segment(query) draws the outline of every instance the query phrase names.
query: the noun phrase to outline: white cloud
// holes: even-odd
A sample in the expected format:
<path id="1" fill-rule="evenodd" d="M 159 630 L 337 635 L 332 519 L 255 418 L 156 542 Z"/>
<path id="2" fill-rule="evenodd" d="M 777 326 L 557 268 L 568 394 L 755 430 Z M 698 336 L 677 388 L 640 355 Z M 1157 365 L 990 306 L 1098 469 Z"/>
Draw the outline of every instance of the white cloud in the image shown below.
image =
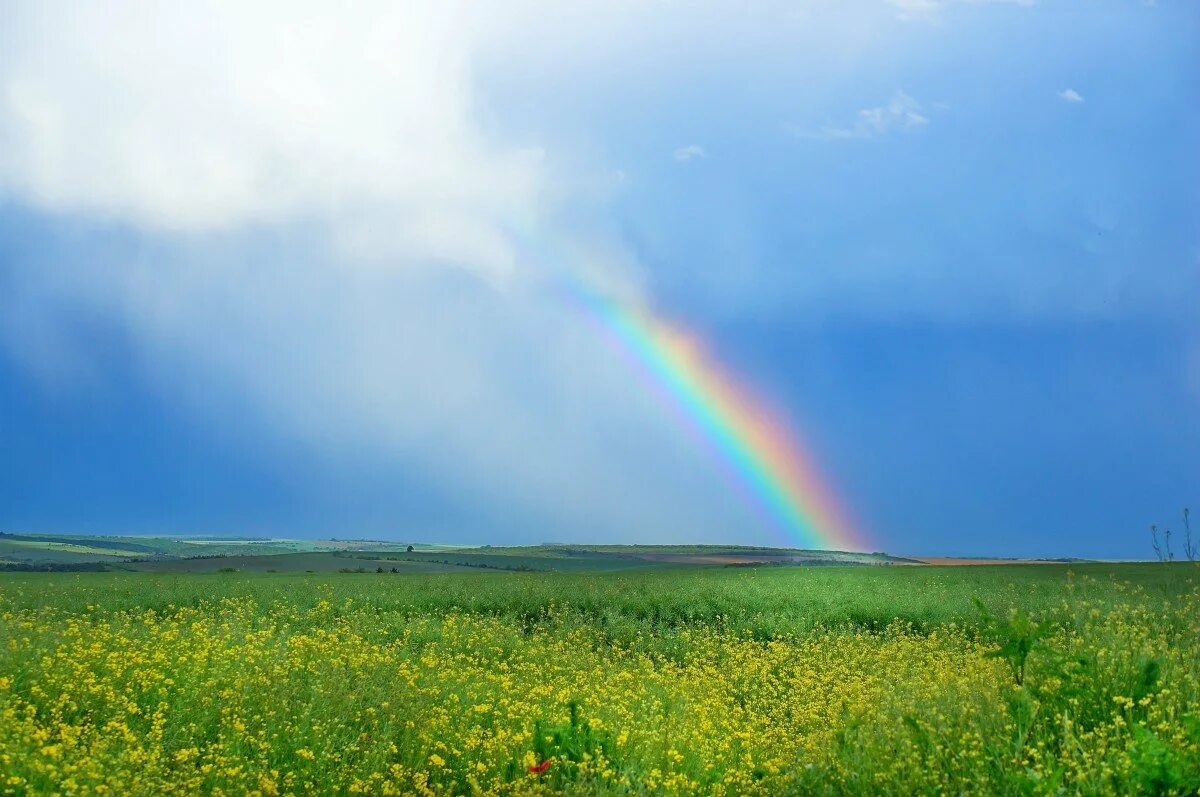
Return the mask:
<path id="1" fill-rule="evenodd" d="M 832 139 L 858 139 L 881 135 L 896 131 L 909 131 L 926 126 L 929 122 L 929 118 L 922 113 L 923 109 L 920 103 L 904 92 L 897 90 L 887 104 L 859 110 L 853 123 L 846 126 L 826 126 L 814 131 L 794 126 L 787 128 L 795 135 L 805 138 Z"/>
<path id="2" fill-rule="evenodd" d="M 250 410 L 254 426 L 309 443 L 326 456 L 400 461 L 495 511 L 526 510 L 566 537 L 582 528 L 598 536 L 686 533 L 693 538 L 754 524 L 740 498 L 714 485 L 721 477 L 609 346 L 549 281 L 547 260 L 571 262 L 619 294 L 637 295 L 636 269 L 617 245 L 580 235 L 552 222 L 569 189 L 536 144 L 491 135 L 478 101 L 475 61 L 514 26 L 453 5 L 283 3 L 127 4 L 109 2 L 9 4 L 0 38 L 0 193 L 44 211 L 106 220 L 143 234 L 128 263 L 103 257 L 12 266 L 0 304 L 0 340 L 51 380 L 71 382 L 70 318 L 81 313 L 104 317 L 131 336 L 139 360 L 169 398 L 202 414 L 213 404 Z M 275 240 L 261 263 L 244 254 L 258 230 Z M 592 182 L 607 185 L 624 179 L 603 168 Z"/>
<path id="3" fill-rule="evenodd" d="M 496 273 L 510 267 L 512 256 L 495 227 L 506 207 L 535 205 L 543 180 L 539 153 L 490 141 L 475 123 L 470 71 L 471 33 L 466 16 L 450 3 L 398 9 L 389 4 L 362 4 L 356 13 L 342 13 L 322 4 L 262 3 L 156 4 L 146 6 L 85 3 L 27 4 L 9 12 L 15 34 L 4 59 L 0 101 L 0 186 L 48 210 L 98 214 L 160 230 L 204 232 L 307 216 L 329 223 L 333 234 L 387 255 L 449 260 Z M 399 221 L 395 224 L 376 225 L 380 213 Z"/>
<path id="4" fill-rule="evenodd" d="M 679 147 L 674 150 L 673 155 L 674 160 L 678 162 L 685 162 L 694 159 L 699 159 L 707 157 L 707 153 L 701 145 L 694 144 Z"/>
<path id="5" fill-rule="evenodd" d="M 1078 92 L 1071 88 L 1067 88 L 1057 94 L 1062 99 L 1070 103 L 1084 103 L 1085 101 L 1083 97 Z"/>

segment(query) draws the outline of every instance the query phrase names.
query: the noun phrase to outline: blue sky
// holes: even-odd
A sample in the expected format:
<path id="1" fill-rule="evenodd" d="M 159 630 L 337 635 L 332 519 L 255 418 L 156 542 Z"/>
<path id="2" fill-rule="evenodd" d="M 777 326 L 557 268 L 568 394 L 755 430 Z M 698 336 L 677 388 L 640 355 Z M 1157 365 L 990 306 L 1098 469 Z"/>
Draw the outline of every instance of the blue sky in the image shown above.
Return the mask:
<path id="1" fill-rule="evenodd" d="M 519 222 L 560 262 L 698 332 L 726 366 L 785 412 L 874 547 L 894 553 L 1146 557 L 1149 523 L 1175 525 L 1182 506 L 1200 501 L 1200 83 L 1200 9 L 1192 2 L 851 2 L 547 7 L 517 2 L 486 10 L 442 4 L 399 11 L 363 3 L 351 14 L 291 3 L 246 10 L 220 3 L 138 10 L 118 4 L 6 4 L 0 58 L 0 527 L 14 531 L 322 535 L 496 543 L 572 541 L 790 543 L 727 483 L 713 458 L 554 290 L 547 264 L 527 257 L 510 232 Z"/>

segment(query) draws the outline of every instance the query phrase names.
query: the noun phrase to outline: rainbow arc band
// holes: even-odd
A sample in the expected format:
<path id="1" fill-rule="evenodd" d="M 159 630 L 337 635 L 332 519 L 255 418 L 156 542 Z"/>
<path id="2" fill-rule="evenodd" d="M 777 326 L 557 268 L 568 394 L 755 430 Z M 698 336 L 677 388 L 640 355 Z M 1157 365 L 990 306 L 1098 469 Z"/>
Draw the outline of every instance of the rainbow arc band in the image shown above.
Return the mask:
<path id="1" fill-rule="evenodd" d="M 623 307 L 588 290 L 581 282 L 570 280 L 570 291 L 576 303 L 586 310 L 652 378 L 727 463 L 730 471 L 786 536 L 789 547 L 850 551 L 866 550 L 865 542 L 847 519 L 835 495 L 810 459 L 794 431 L 712 357 L 696 336 L 643 310 Z"/>
<path id="2" fill-rule="evenodd" d="M 787 547 L 844 551 L 870 551 L 866 537 L 858 532 L 792 427 L 712 356 L 697 336 L 641 307 L 615 301 L 561 266 L 564 259 L 546 257 L 549 240 L 545 234 L 535 234 L 533 224 L 513 224 L 509 229 L 516 250 L 536 260 L 559 279 L 570 304 L 578 307 L 648 376 L 650 381 L 713 451 L 740 490 L 751 497 L 753 505 L 784 535 Z"/>

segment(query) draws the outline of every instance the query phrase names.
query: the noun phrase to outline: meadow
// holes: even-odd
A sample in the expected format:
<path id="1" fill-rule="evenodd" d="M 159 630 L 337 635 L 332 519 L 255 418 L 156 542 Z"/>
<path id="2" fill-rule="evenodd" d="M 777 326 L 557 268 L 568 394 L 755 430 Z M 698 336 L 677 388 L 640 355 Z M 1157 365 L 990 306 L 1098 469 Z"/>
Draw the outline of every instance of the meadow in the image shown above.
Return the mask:
<path id="1" fill-rule="evenodd" d="M 384 572 L 0 573 L 0 793 L 709 794 L 1130 794 L 1195 794 L 1200 788 L 1200 569 L 1190 564 L 1053 564 L 986 566 L 666 567 L 554 572 L 389 570 L 402 561 L 371 560 Z"/>

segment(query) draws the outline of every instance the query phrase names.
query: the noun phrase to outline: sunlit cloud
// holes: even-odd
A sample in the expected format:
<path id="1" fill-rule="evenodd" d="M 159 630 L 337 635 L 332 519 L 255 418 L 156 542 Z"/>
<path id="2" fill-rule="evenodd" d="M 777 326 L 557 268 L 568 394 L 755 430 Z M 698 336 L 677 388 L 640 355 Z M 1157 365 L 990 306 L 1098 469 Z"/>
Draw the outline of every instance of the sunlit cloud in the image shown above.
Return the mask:
<path id="1" fill-rule="evenodd" d="M 842 126 L 825 126 L 812 130 L 789 125 L 788 131 L 799 137 L 822 139 L 859 139 L 899 132 L 911 131 L 928 125 L 929 121 L 920 103 L 903 91 L 897 90 L 886 104 L 859 110 L 852 123 Z"/>

